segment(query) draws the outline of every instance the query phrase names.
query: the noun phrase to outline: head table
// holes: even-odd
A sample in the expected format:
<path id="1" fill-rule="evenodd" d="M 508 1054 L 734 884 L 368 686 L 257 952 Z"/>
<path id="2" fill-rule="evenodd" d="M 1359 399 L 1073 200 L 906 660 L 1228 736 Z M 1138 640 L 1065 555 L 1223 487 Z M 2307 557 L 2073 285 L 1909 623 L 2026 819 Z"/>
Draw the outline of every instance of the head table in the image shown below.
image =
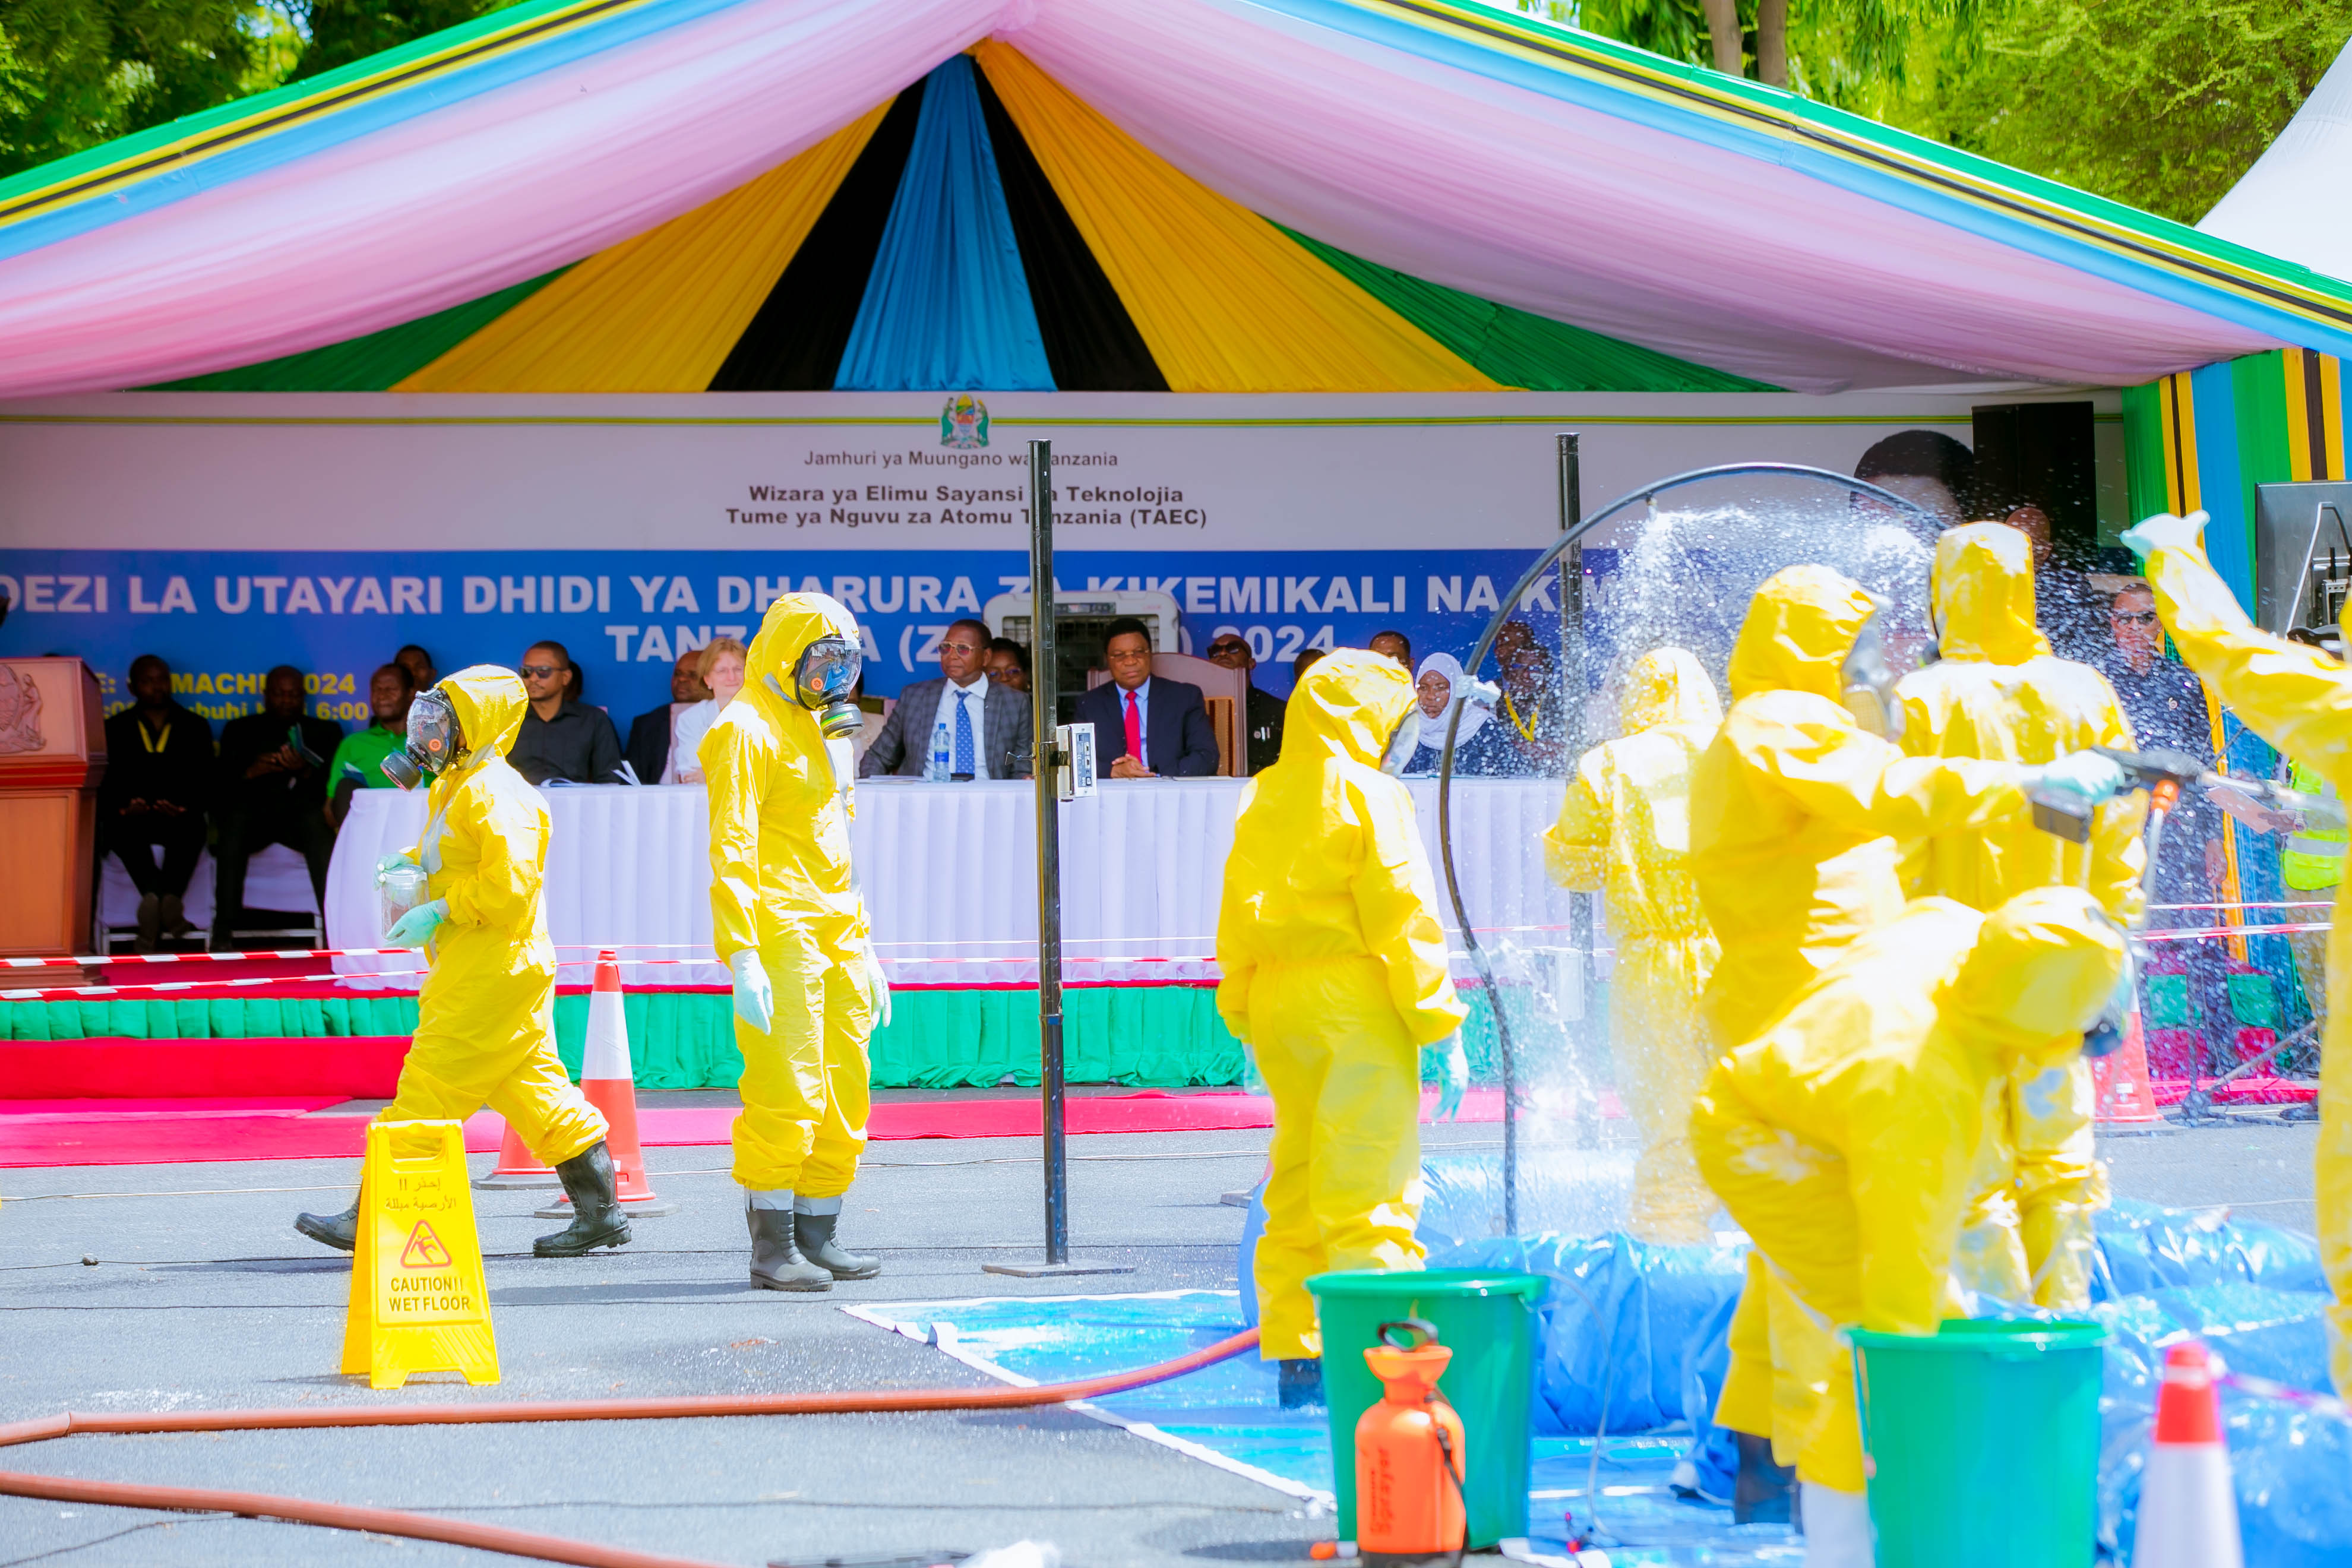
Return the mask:
<path id="1" fill-rule="evenodd" d="M 893 985 L 1028 987 L 1035 984 L 1034 796 L 1030 784 L 861 780 L 856 790 L 852 848 L 880 953 Z M 1213 946 L 1223 868 L 1246 780 L 1104 781 L 1096 795 L 1060 806 L 1066 984 L 1145 984 L 1214 981 Z M 706 792 L 698 785 L 545 788 L 552 826 L 546 877 L 546 917 L 568 986 L 588 982 L 598 947 L 621 948 L 625 985 L 667 988 L 726 985 L 729 973 L 712 959 Z M 1562 785 L 1556 780 L 1456 779 L 1453 787 L 1454 845 L 1465 902 L 1484 943 L 1532 955 L 1565 947 L 1571 899 L 1547 879 L 1538 836 L 1558 811 Z M 381 941 L 373 873 L 379 856 L 414 847 L 425 825 L 425 793 L 372 789 L 358 792 L 334 851 L 325 910 L 331 946 L 365 948 Z M 1450 942 L 1460 947 L 1436 850 L 1437 784 L 1410 779 Z M 404 955 L 339 957 L 335 967 L 352 976 L 387 972 L 382 984 L 414 987 L 416 961 Z"/>

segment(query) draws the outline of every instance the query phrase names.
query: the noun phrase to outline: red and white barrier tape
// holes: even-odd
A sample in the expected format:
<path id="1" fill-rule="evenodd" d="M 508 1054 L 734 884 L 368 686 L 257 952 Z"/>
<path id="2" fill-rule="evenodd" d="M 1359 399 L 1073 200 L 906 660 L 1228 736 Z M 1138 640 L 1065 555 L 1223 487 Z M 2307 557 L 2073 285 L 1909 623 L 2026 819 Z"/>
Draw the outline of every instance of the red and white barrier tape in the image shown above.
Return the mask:
<path id="1" fill-rule="evenodd" d="M 2335 1396 L 2299 1389 L 2267 1379 L 2244 1373 L 2224 1371 L 2214 1380 L 2221 1384 L 2254 1395 L 2288 1403 L 2346 1421 L 2352 1421 L 2352 1405 Z"/>
<path id="2" fill-rule="evenodd" d="M 2176 942 L 2235 937 L 2273 936 L 2327 931 L 2332 929 L 2332 921 L 2315 921 L 2235 926 L 2146 930 L 2133 933 L 2135 941 L 2146 942 Z"/>

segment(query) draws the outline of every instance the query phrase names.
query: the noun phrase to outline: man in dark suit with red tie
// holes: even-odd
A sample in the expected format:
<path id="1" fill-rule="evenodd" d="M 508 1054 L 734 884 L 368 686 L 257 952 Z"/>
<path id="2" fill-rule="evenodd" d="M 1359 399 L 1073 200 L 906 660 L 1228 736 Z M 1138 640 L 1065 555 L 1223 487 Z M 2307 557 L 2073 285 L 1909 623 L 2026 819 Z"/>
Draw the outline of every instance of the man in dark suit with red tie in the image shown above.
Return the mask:
<path id="1" fill-rule="evenodd" d="M 1199 687 L 1153 676 L 1150 630 L 1140 619 L 1123 617 L 1111 623 L 1105 652 L 1112 680 L 1086 693 L 1076 705 L 1075 721 L 1095 724 L 1098 758 L 1109 759 L 1108 775 L 1120 779 L 1207 776 L 1216 773 L 1219 753 Z"/>

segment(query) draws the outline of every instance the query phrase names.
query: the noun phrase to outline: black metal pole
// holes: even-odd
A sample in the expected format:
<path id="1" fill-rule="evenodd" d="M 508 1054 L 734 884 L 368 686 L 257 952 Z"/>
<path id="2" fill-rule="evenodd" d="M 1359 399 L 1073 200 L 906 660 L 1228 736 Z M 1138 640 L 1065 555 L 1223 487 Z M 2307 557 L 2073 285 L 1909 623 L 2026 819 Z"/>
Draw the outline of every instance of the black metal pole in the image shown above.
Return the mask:
<path id="1" fill-rule="evenodd" d="M 1584 722 L 1588 689 L 1584 626 L 1584 589 L 1580 542 L 1570 542 L 1559 560 L 1561 671 L 1565 749 L 1563 777 L 1571 782 L 1589 739 Z M 1591 1012 L 1595 942 L 1592 894 L 1570 894 L 1570 943 L 1580 1009 L 1572 1034 L 1585 1066 L 1593 1061 L 1595 1025 Z M 1562 536 L 1573 536 L 1581 519 L 1580 437 L 1576 432 L 1559 432 L 1556 440 L 1559 524 Z M 1588 1147 L 1597 1143 L 1600 1106 L 1597 1095 L 1579 1096 L 1589 1117 L 1580 1119 L 1580 1142 Z"/>
<path id="2" fill-rule="evenodd" d="M 1029 441 L 1032 675 L 1038 913 L 1038 994 L 1043 1108 L 1045 1259 L 1050 1266 L 1067 1263 L 1068 1241 L 1058 845 L 1058 769 L 1062 760 L 1055 740 L 1058 697 L 1056 681 L 1051 457 L 1051 440 Z"/>

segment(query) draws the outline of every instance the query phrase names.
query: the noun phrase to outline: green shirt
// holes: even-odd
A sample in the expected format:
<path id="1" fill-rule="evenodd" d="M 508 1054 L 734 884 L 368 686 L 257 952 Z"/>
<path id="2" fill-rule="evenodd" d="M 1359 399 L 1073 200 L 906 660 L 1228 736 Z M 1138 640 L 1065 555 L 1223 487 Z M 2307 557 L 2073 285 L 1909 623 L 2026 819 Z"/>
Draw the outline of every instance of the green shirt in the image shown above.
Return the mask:
<path id="1" fill-rule="evenodd" d="M 362 787 L 394 787 L 380 768 L 383 759 L 404 746 L 404 729 L 395 730 L 372 724 L 368 729 L 343 736 L 330 763 L 328 773 L 328 794 L 336 795 L 349 776 L 345 766 L 356 770 Z"/>

